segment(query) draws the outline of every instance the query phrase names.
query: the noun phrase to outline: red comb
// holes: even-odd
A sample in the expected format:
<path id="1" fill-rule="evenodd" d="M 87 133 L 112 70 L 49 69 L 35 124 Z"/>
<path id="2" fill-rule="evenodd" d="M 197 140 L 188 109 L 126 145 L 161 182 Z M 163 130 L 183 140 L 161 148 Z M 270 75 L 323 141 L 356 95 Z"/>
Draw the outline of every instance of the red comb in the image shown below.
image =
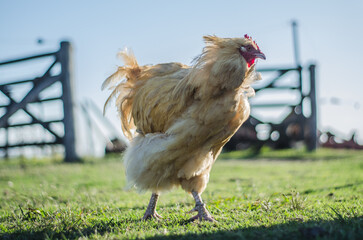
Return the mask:
<path id="1" fill-rule="evenodd" d="M 252 37 L 251 37 L 246 34 L 243 36 L 247 39 L 248 39 L 252 41 Z M 255 41 L 253 41 L 255 45 L 256 45 L 258 50 L 260 50 L 259 47 Z"/>

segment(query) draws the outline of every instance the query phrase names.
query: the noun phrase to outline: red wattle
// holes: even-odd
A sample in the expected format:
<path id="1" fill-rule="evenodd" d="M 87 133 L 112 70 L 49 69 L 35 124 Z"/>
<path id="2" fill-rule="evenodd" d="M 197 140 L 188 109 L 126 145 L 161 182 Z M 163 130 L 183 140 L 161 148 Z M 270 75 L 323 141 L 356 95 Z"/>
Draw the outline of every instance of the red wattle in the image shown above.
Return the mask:
<path id="1" fill-rule="evenodd" d="M 251 60 L 247 62 L 247 66 L 250 67 L 254 64 L 255 60 L 253 57 L 252 59 L 249 59 Z"/>

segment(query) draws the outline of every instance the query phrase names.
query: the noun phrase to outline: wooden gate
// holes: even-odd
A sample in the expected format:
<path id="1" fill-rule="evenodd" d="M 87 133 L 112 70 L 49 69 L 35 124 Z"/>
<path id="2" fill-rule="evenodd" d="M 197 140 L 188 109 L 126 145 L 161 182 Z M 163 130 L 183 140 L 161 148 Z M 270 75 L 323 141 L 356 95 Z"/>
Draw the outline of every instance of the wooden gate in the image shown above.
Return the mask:
<path id="1" fill-rule="evenodd" d="M 6 109 L 0 119 L 0 131 L 6 133 L 1 137 L 5 139 L 5 144 L 0 145 L 0 151 L 3 151 L 3 155 L 7 158 L 9 149 L 14 148 L 19 148 L 27 146 L 63 145 L 65 150 L 64 159 L 67 162 L 73 162 L 79 160 L 76 150 L 75 137 L 74 102 L 72 79 L 72 48 L 70 42 L 60 42 L 60 49 L 57 51 L 23 58 L 0 62 L 0 67 L 13 66 L 17 63 L 30 61 L 36 59 L 51 58 L 52 62 L 45 72 L 40 76 L 33 79 L 22 80 L 5 83 L 1 83 L 2 80 L 0 76 L 0 92 L 8 100 L 0 103 L 0 109 Z M 9 131 L 13 128 L 20 128 L 26 126 L 33 126 L 39 125 L 52 135 L 51 140 L 45 141 L 34 141 L 9 143 Z M 29 110 L 29 104 L 37 103 L 40 105 L 45 102 L 51 101 L 61 101 L 63 108 L 63 115 L 60 119 L 44 120 L 33 112 Z M 42 97 L 41 94 L 44 90 L 52 86 L 57 83 L 61 83 L 61 95 L 52 97 Z M 23 123 L 12 123 L 8 120 L 20 109 L 27 114 L 30 121 Z M 14 98 L 13 93 L 17 91 L 17 87 L 25 83 L 33 85 L 20 101 Z M 64 133 L 59 133 L 52 128 L 52 123 L 63 123 Z M 53 74 L 55 66 L 60 66 L 60 70 L 58 74 Z"/>
<path id="2" fill-rule="evenodd" d="M 231 150 L 242 149 L 252 146 L 260 148 L 264 145 L 268 145 L 273 148 L 290 148 L 297 142 L 303 142 L 309 151 L 317 149 L 317 125 L 316 102 L 315 77 L 315 65 L 308 66 L 308 78 L 303 79 L 303 69 L 300 65 L 294 68 L 280 68 L 258 69 L 259 72 L 266 73 L 272 73 L 275 77 L 264 79 L 262 85 L 254 87 L 256 92 L 256 97 L 251 99 L 251 105 L 252 109 L 260 108 L 267 109 L 289 108 L 289 113 L 283 118 L 279 119 L 279 123 L 274 123 L 262 120 L 251 112 L 251 116 L 242 126 L 226 145 L 224 149 Z M 279 97 L 276 97 L 272 100 L 267 100 L 257 103 L 253 100 L 259 97 L 263 91 L 268 91 L 278 96 L 284 91 L 295 92 L 289 96 L 298 96 L 294 101 L 279 100 Z M 262 139 L 258 137 L 258 126 L 267 126 L 266 137 Z M 285 83 L 282 81 L 288 73 L 295 73 L 296 77 Z M 310 114 L 303 114 L 307 112 Z"/>

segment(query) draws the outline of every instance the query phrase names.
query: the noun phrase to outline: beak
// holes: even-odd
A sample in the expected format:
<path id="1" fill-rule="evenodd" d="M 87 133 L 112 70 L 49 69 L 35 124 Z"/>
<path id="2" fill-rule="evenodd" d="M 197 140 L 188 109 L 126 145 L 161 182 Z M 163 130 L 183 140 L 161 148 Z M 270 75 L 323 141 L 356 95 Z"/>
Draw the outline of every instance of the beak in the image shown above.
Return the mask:
<path id="1" fill-rule="evenodd" d="M 249 53 L 253 56 L 255 57 L 253 58 L 259 58 L 265 60 L 266 60 L 266 58 L 264 54 L 259 50 L 261 49 L 252 49 L 254 50 L 250 50 Z"/>
<path id="2" fill-rule="evenodd" d="M 258 50 L 254 53 L 252 54 L 256 57 L 254 58 L 259 58 L 265 60 L 266 60 L 266 58 L 264 54 L 265 53 L 263 53 L 259 50 Z"/>

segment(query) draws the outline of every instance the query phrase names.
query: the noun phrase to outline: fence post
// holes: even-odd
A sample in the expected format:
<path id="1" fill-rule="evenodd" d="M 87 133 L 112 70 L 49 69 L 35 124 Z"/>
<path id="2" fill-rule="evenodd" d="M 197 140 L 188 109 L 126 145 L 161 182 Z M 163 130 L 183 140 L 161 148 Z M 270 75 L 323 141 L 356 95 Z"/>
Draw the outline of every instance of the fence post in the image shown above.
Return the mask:
<path id="1" fill-rule="evenodd" d="M 65 149 L 65 155 L 64 162 L 76 162 L 80 160 L 77 153 L 76 146 L 76 140 L 74 110 L 73 78 L 72 65 L 72 47 L 70 42 L 61 42 L 61 48 L 58 53 L 58 57 L 61 64 L 61 77 L 63 94 L 62 95 L 64 113 L 64 117 L 63 121 L 65 134 L 64 132 L 63 142 Z"/>
<path id="2" fill-rule="evenodd" d="M 315 73 L 316 65 L 315 66 L 314 64 L 309 66 L 310 80 L 310 90 L 309 95 L 311 106 L 311 114 L 307 122 L 308 122 L 309 135 L 307 140 L 307 146 L 309 151 L 314 151 L 317 147 L 317 119 L 316 98 L 316 77 Z"/>

